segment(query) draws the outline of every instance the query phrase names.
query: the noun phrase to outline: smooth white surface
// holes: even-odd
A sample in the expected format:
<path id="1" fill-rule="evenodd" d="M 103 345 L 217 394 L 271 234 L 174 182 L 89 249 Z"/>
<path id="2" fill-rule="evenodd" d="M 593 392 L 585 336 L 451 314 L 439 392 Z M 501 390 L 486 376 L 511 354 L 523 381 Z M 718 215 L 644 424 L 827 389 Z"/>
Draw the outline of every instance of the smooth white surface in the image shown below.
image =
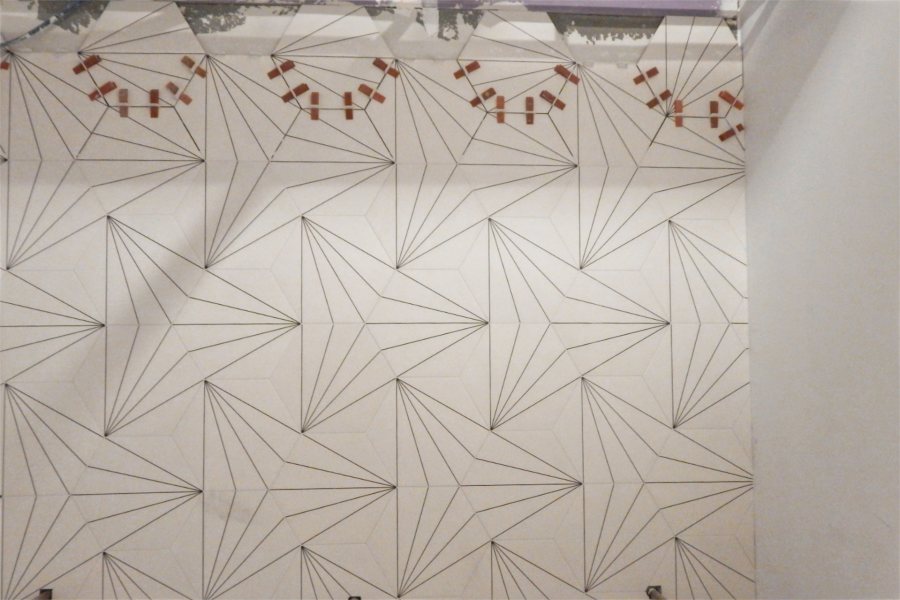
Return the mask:
<path id="1" fill-rule="evenodd" d="M 748 226 L 753 357 L 754 441 L 756 476 L 758 595 L 762 598 L 898 598 L 898 580 L 898 246 L 898 10 L 897 2 L 751 2 L 744 8 L 754 19 L 743 33 L 748 106 Z"/>

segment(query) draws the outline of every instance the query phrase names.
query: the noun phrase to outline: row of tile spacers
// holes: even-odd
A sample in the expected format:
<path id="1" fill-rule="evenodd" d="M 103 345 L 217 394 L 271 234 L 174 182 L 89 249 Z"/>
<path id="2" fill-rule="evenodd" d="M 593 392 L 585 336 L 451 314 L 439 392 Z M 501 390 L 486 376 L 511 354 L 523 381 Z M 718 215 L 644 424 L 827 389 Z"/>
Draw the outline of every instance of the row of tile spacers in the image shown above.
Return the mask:
<path id="1" fill-rule="evenodd" d="M 496 90 L 493 88 L 489 88 L 480 95 L 472 99 L 470 103 L 473 107 L 477 107 L 484 101 L 496 96 L 496 116 L 498 123 L 505 123 L 505 97 L 496 95 Z M 540 97 L 553 106 L 560 110 L 565 109 L 566 104 L 550 92 L 546 90 L 541 90 Z M 534 123 L 534 97 L 529 96 L 525 98 L 526 112 L 526 124 L 530 125 Z"/>
<path id="2" fill-rule="evenodd" d="M 673 111 L 675 115 L 674 121 L 676 127 L 683 127 L 683 101 L 679 99 L 674 101 L 674 106 Z"/>
<path id="3" fill-rule="evenodd" d="M 181 63 L 187 67 L 190 71 L 196 75 L 201 78 L 206 78 L 207 72 L 204 68 L 196 64 L 196 63 L 190 56 L 184 55 L 181 59 Z"/>
<path id="4" fill-rule="evenodd" d="M 267 75 L 269 79 L 274 79 L 280 75 L 285 73 L 295 68 L 295 63 L 291 60 L 286 60 L 276 67 L 268 71 Z"/>
<path id="5" fill-rule="evenodd" d="M 472 61 L 467 64 L 454 72 L 453 75 L 455 79 L 459 79 L 463 78 L 466 74 L 474 72 L 480 68 L 480 63 L 477 61 Z"/>
<path id="6" fill-rule="evenodd" d="M 373 65 L 393 78 L 397 78 L 399 75 L 399 71 L 395 68 L 390 66 L 387 62 L 380 58 L 375 58 L 373 61 Z"/>
<path id="7" fill-rule="evenodd" d="M 578 85 L 580 81 L 580 78 L 565 67 L 560 64 L 554 67 L 554 71 L 558 74 L 565 78 L 570 82 L 576 85 Z"/>
<path id="8" fill-rule="evenodd" d="M 87 94 L 90 101 L 95 101 L 115 90 L 118 85 L 112 81 L 107 81 L 98 88 L 93 90 Z M 97 64 L 101 62 L 101 57 L 97 55 L 89 55 L 87 58 L 77 64 L 73 69 L 74 74 L 81 74 Z"/>
<path id="9" fill-rule="evenodd" d="M 77 75 L 82 73 L 101 62 L 101 57 L 97 55 L 90 55 L 84 60 L 80 62 L 73 68 L 73 72 Z"/>

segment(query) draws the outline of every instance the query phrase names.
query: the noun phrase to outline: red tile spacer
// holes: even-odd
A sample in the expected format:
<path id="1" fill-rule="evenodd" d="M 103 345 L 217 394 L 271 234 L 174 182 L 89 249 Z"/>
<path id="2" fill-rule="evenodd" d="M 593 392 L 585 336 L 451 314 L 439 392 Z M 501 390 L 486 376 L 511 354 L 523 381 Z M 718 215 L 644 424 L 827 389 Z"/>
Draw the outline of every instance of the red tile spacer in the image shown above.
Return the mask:
<path id="1" fill-rule="evenodd" d="M 201 78 L 206 78 L 207 74 L 207 71 L 203 68 L 199 66 L 194 70 L 194 71 L 197 76 Z"/>
<path id="2" fill-rule="evenodd" d="M 529 96 L 525 98 L 526 114 L 526 124 L 531 125 L 534 123 L 534 97 Z"/>
<path id="3" fill-rule="evenodd" d="M 492 87 L 482 92 L 481 96 L 483 100 L 487 100 L 495 96 L 496 94 L 496 90 Z"/>
<path id="4" fill-rule="evenodd" d="M 118 94 L 119 109 L 119 113 L 120 117 L 128 117 L 128 89 L 119 89 Z"/>
<path id="5" fill-rule="evenodd" d="M 744 131 L 745 127 L 744 128 L 743 124 L 739 124 L 736 126 L 736 130 L 740 132 L 743 131 Z"/>
<path id="6" fill-rule="evenodd" d="M 0 62 L 0 70 L 9 70 L 10 64 L 9 62 L 4 60 L 5 61 Z"/>
<path id="7" fill-rule="evenodd" d="M 454 78 L 461 79 L 466 73 L 470 73 L 480 68 L 480 63 L 477 61 L 472 61 L 454 72 Z"/>
<path id="8" fill-rule="evenodd" d="M 385 97 L 381 94 L 369 86 L 365 84 L 360 84 L 359 91 L 376 101 L 382 104 L 385 100 Z"/>
<path id="9" fill-rule="evenodd" d="M 477 107 L 481 104 L 481 100 L 480 96 L 476 96 L 470 100 L 470 105 L 473 107 Z"/>
<path id="10" fill-rule="evenodd" d="M 497 123 L 501 124 L 505 123 L 505 96 L 496 96 L 496 113 Z"/>
<path id="11" fill-rule="evenodd" d="M 99 89 L 93 91 L 88 95 L 90 100 L 94 101 L 114 90 L 117 86 L 115 82 L 109 81 L 102 85 Z"/>
<path id="12" fill-rule="evenodd" d="M 743 110 L 744 104 L 729 92 L 723 90 L 719 92 L 718 96 L 738 110 Z"/>
<path id="13" fill-rule="evenodd" d="M 101 57 L 97 55 L 90 55 L 85 60 L 72 69 L 75 74 L 79 74 L 90 68 L 95 65 L 101 62 Z"/>
<path id="14" fill-rule="evenodd" d="M 733 128 L 726 131 L 719 135 L 719 136 L 720 141 L 725 141 L 730 138 L 734 136 L 737 132 Z"/>
<path id="15" fill-rule="evenodd" d="M 187 68 L 192 70 L 195 65 L 196 64 L 194 60 L 188 56 L 184 55 L 181 59 L 181 63 L 185 65 Z"/>
<path id="16" fill-rule="evenodd" d="M 667 89 L 660 94 L 660 99 L 664 101 L 671 97 L 672 95 L 671 91 Z"/>
<path id="17" fill-rule="evenodd" d="M 267 72 L 268 79 L 274 79 L 280 74 L 286 73 L 287 71 L 291 70 L 295 67 L 295 63 L 289 59 Z"/>
<path id="18" fill-rule="evenodd" d="M 281 96 L 281 99 L 286 103 L 295 98 L 300 96 L 309 90 L 309 86 L 305 83 L 295 86 L 295 87 Z"/>
<path id="19" fill-rule="evenodd" d="M 192 99 L 189 95 L 185 93 L 181 93 L 178 97 L 178 101 L 180 101 L 187 105 L 189 105 L 192 103 Z"/>
<path id="20" fill-rule="evenodd" d="M 655 97 L 645 103 L 650 108 L 654 108 L 659 105 L 659 100 Z"/>
<path id="21" fill-rule="evenodd" d="M 165 88 L 173 94 L 177 94 L 179 89 L 177 85 L 173 82 L 169 81 L 170 82 L 167 82 Z"/>
<path id="22" fill-rule="evenodd" d="M 319 120 L 319 110 L 318 106 L 319 102 L 319 92 L 311 92 L 310 101 L 311 104 L 310 113 L 311 120 Z"/>
<path id="23" fill-rule="evenodd" d="M 383 60 L 379 58 L 375 58 L 372 64 L 381 70 L 391 77 L 396 78 L 399 76 L 399 71 L 395 68 L 389 67 L 388 63 Z"/>
<path id="24" fill-rule="evenodd" d="M 633 80 L 635 84 L 639 84 L 644 82 L 645 80 L 653 77 L 657 75 L 659 71 L 657 67 L 652 67 L 652 68 L 636 77 Z"/>
<path id="25" fill-rule="evenodd" d="M 580 78 L 568 69 L 562 65 L 555 65 L 554 71 L 576 85 L 580 82 Z"/>
<path id="26" fill-rule="evenodd" d="M 159 89 L 150 89 L 149 92 L 149 100 L 151 105 L 150 110 L 150 118 L 158 118 L 159 114 L 159 107 L 157 106 L 159 103 Z"/>

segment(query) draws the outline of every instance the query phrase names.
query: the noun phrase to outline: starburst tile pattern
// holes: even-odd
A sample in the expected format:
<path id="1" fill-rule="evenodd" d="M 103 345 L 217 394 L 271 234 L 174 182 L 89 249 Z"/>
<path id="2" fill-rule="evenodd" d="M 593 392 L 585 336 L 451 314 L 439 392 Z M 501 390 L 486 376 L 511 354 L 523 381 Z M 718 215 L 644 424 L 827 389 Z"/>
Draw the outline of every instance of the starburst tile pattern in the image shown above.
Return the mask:
<path id="1" fill-rule="evenodd" d="M 43 587 L 59 598 L 638 598 L 653 583 L 674 599 L 754 596 L 740 51 L 727 24 L 714 19 L 666 18 L 635 65 L 583 63 L 544 13 L 486 11 L 455 60 L 395 58 L 367 10 L 353 6 L 304 6 L 251 45 L 273 49 L 265 55 L 218 54 L 217 36 L 195 34 L 174 2 L 113 2 L 81 37 L 79 54 L 54 54 L 12 45 L 2 56 L 2 415 L 2 598 L 31 598 Z"/>

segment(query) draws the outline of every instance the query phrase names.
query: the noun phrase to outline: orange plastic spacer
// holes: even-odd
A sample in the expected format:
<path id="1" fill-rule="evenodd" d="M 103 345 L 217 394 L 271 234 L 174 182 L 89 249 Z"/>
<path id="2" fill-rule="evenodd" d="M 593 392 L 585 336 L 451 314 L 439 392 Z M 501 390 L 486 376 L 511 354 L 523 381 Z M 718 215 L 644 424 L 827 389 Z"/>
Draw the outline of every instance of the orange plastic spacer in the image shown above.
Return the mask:
<path id="1" fill-rule="evenodd" d="M 744 104 L 734 96 L 727 91 L 723 90 L 719 92 L 718 96 L 738 110 L 743 110 Z"/>
<path id="2" fill-rule="evenodd" d="M 149 92 L 149 100 L 151 105 L 150 110 L 150 118 L 158 118 L 159 114 L 159 107 L 157 106 L 159 103 L 159 89 L 150 89 Z"/>
<path id="3" fill-rule="evenodd" d="M 310 116 L 311 120 L 319 120 L 319 110 L 318 106 L 319 102 L 319 92 L 311 92 L 310 101 L 311 105 L 310 112 Z"/>

